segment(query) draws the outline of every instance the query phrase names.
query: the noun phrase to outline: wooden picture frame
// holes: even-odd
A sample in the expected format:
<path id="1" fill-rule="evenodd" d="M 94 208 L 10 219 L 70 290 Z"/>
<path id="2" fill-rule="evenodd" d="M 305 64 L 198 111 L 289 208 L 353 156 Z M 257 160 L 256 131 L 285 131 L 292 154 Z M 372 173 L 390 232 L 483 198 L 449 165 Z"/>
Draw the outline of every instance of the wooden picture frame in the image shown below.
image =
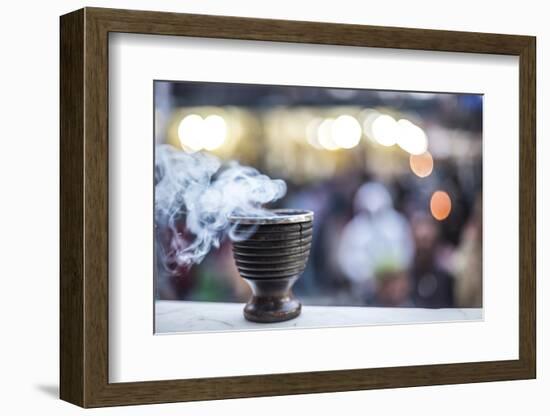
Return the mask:
<path id="1" fill-rule="evenodd" d="M 91 407 L 327 392 L 536 378 L 535 292 L 536 236 L 535 59 L 535 37 L 522 36 L 382 27 L 139 11 L 86 8 L 61 16 L 60 83 L 61 178 L 60 224 L 60 395 L 62 399 L 83 407 Z M 281 374 L 126 383 L 109 383 L 108 372 L 108 67 L 108 36 L 110 32 L 305 43 L 490 54 L 519 56 L 520 181 L 519 326 L 519 359 L 515 360 Z"/>

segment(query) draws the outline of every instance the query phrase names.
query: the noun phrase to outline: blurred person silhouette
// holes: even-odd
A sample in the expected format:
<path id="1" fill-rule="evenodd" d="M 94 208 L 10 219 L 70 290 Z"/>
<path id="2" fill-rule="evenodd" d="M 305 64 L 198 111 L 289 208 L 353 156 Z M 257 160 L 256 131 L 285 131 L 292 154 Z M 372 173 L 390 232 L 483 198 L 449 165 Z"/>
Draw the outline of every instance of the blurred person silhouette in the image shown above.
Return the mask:
<path id="1" fill-rule="evenodd" d="M 425 211 L 415 211 L 411 217 L 411 224 L 416 250 L 411 272 L 413 287 L 412 293 L 413 301 L 416 307 L 431 308 L 448 308 L 454 306 L 453 292 L 454 288 L 454 280 L 444 263 L 446 248 L 441 242 L 440 235 L 440 224 Z"/>
<path id="2" fill-rule="evenodd" d="M 293 288 L 294 292 L 303 299 L 304 304 L 327 305 L 364 305 L 364 300 L 350 289 L 349 281 L 342 273 L 337 260 L 339 237 L 353 213 L 353 197 L 358 187 L 362 182 L 355 173 L 336 177 L 318 183 L 307 191 L 298 192 L 285 202 L 285 206 L 301 209 L 309 209 L 315 211 L 315 225 L 313 231 L 313 238 L 308 266 Z"/>
<path id="3" fill-rule="evenodd" d="M 405 217 L 394 209 L 391 195 L 385 186 L 377 182 L 369 182 L 361 186 L 356 193 L 354 200 L 355 215 L 344 228 L 339 242 L 338 253 L 338 263 L 343 273 L 351 282 L 355 290 L 361 292 L 368 303 L 380 306 L 412 306 L 410 297 L 411 287 L 408 271 L 413 259 L 415 249 L 410 227 Z"/>
<path id="4" fill-rule="evenodd" d="M 482 203 L 481 194 L 478 194 L 472 214 L 463 231 L 460 242 L 454 257 L 454 269 L 456 277 L 455 302 L 457 307 L 482 307 Z"/>

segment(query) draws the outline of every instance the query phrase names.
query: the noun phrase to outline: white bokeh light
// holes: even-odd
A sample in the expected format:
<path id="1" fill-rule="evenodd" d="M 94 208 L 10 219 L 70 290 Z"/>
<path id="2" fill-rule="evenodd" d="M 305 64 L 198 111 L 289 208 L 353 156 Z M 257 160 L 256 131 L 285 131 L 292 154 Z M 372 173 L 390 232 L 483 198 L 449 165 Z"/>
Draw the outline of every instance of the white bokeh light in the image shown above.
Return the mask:
<path id="1" fill-rule="evenodd" d="M 398 125 L 395 119 L 389 115 L 383 114 L 377 116 L 372 123 L 371 128 L 372 134 L 375 141 L 382 145 L 387 147 L 392 146 L 397 142 L 398 129 Z"/>
<path id="2" fill-rule="evenodd" d="M 362 133 L 361 127 L 358 121 L 353 117 L 349 115 L 341 115 L 332 123 L 330 129 L 332 142 L 339 147 L 345 149 L 350 149 L 358 145 L 360 141 Z"/>
<path id="3" fill-rule="evenodd" d="M 332 126 L 335 120 L 331 118 L 327 118 L 319 126 L 317 131 L 319 144 L 325 149 L 331 151 L 338 150 L 339 146 L 333 141 L 332 134 Z"/>
<path id="4" fill-rule="evenodd" d="M 315 118 L 308 123 L 306 129 L 306 136 L 308 143 L 312 146 L 317 149 L 321 149 L 323 148 L 319 142 L 318 129 L 323 120 L 320 118 Z"/>
<path id="5" fill-rule="evenodd" d="M 178 137 L 183 148 L 185 150 L 189 152 L 195 152 L 202 149 L 203 121 L 202 117 L 196 114 L 190 114 L 182 119 L 178 127 Z"/>
<path id="6" fill-rule="evenodd" d="M 226 139 L 227 135 L 227 125 L 223 117 L 216 115 L 208 115 L 203 121 L 203 148 L 207 150 L 213 150 L 217 149 L 222 146 Z"/>
<path id="7" fill-rule="evenodd" d="M 182 119 L 178 127 L 178 137 L 184 150 L 188 152 L 195 152 L 203 149 L 210 150 L 215 150 L 222 146 L 227 137 L 227 124 L 223 117 L 216 115 L 210 115 L 203 119 L 200 115 L 194 114 L 190 114 Z"/>
<path id="8" fill-rule="evenodd" d="M 427 151 L 428 146 L 428 142 L 426 134 L 423 129 L 406 119 L 401 119 L 397 122 L 398 128 L 397 144 L 405 151 L 412 155 L 419 155 Z"/>

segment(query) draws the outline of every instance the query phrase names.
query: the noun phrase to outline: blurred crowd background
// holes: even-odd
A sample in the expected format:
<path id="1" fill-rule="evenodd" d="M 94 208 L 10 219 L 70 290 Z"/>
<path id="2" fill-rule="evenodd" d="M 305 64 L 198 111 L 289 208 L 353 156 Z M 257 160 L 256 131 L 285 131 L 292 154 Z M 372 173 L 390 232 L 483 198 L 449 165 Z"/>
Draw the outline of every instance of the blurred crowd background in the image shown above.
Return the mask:
<path id="1" fill-rule="evenodd" d="M 482 96 L 473 94 L 429 93 L 216 83 L 156 81 L 154 85 L 155 101 L 155 141 L 194 151 L 209 152 L 226 161 L 233 160 L 254 167 L 268 176 L 285 180 L 289 188 L 286 197 L 272 205 L 276 207 L 308 209 L 315 212 L 313 244 L 307 268 L 295 286 L 295 292 L 305 305 L 394 306 L 438 308 L 482 307 Z M 202 263 L 185 270 L 169 271 L 158 261 L 156 269 L 156 295 L 159 299 L 236 302 L 245 302 L 251 294 L 248 286 L 240 277 L 233 261 L 230 241 L 226 240 L 219 249 L 211 251 Z M 156 242 L 157 250 L 166 242 L 161 236 Z"/>

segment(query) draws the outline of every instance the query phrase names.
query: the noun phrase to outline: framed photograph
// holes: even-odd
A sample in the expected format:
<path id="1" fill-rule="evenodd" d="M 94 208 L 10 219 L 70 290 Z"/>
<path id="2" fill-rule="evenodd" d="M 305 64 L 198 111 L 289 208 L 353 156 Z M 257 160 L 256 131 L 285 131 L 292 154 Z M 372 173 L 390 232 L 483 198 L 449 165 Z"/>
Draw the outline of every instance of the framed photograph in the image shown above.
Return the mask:
<path id="1" fill-rule="evenodd" d="M 342 391 L 536 378 L 535 291 L 536 198 L 535 185 L 535 37 L 91 8 L 61 16 L 61 145 L 60 398 L 86 408 L 90 407 Z"/>

